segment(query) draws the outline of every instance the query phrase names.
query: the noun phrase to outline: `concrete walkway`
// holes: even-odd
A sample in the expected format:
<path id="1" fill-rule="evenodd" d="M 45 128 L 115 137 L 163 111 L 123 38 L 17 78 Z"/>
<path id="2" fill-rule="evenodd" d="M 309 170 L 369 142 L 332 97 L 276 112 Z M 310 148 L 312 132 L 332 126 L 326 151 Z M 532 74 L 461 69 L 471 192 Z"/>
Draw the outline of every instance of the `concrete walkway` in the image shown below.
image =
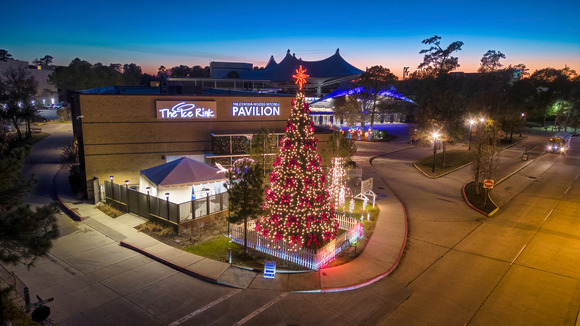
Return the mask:
<path id="1" fill-rule="evenodd" d="M 76 199 L 69 188 L 67 172 L 59 171 L 54 178 L 55 191 L 62 208 L 72 219 L 79 220 L 125 247 L 147 256 L 183 273 L 214 283 L 237 288 L 250 288 L 297 292 L 331 292 L 355 289 L 375 282 L 390 274 L 396 267 L 402 257 L 407 237 L 407 220 L 405 208 L 381 179 L 366 157 L 359 157 L 359 163 L 363 168 L 363 179 L 374 177 L 374 191 L 382 198 L 376 201 L 380 208 L 380 214 L 374 232 L 363 253 L 352 261 L 342 265 L 309 272 L 291 273 L 277 273 L 275 279 L 264 279 L 263 273 L 246 269 L 192 254 L 165 244 L 145 234 L 138 232 L 134 227 L 147 221 L 133 214 L 125 214 L 114 219 L 101 212 L 95 205 Z"/>

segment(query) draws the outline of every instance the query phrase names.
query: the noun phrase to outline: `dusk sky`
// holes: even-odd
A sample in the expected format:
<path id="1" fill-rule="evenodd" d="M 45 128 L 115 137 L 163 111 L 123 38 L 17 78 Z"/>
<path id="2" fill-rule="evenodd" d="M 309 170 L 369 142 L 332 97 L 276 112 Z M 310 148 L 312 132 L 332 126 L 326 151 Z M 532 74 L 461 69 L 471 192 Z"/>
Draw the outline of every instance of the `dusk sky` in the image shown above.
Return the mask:
<path id="1" fill-rule="evenodd" d="M 580 73 L 580 1 L 431 1 L 336 1 L 238 1 L 98 1 L 5 1 L 0 12 L 0 49 L 5 49 L 16 59 L 30 61 L 48 55 L 54 56 L 54 64 L 67 65 L 76 57 L 94 63 L 137 63 L 146 73 L 156 74 L 159 66 L 171 67 L 179 64 L 208 66 L 210 61 L 248 62 L 263 67 L 272 54 L 278 63 L 289 49 L 298 57 L 308 61 L 324 59 L 340 48 L 341 56 L 361 70 L 376 64 L 387 67 L 400 77 L 405 66 L 414 71 L 422 60 L 419 50 L 427 47 L 420 41 L 439 34 L 443 46 L 458 40 L 464 42 L 463 50 L 457 53 L 461 67 L 457 71 L 473 72 L 478 68 L 482 55 L 488 50 L 498 50 L 506 55 L 504 65 L 524 63 L 531 71 L 546 67 L 563 68 L 566 64 Z"/>

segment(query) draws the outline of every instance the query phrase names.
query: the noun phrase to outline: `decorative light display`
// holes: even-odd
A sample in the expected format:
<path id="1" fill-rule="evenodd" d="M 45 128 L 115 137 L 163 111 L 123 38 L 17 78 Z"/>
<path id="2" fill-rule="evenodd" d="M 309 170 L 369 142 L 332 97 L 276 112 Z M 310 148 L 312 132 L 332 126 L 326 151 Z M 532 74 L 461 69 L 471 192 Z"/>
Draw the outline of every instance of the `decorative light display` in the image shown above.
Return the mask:
<path id="1" fill-rule="evenodd" d="M 330 191 L 332 195 L 335 207 L 335 208 L 342 207 L 344 204 L 345 189 L 344 184 L 346 173 L 343 165 L 344 159 L 340 157 L 334 157 L 333 160 L 333 164 L 331 172 L 332 183 L 330 187 Z"/>
<path id="2" fill-rule="evenodd" d="M 353 212 L 355 207 L 355 203 L 354 198 L 351 198 L 350 203 L 349 209 L 351 214 L 351 216 Z"/>
<path id="3" fill-rule="evenodd" d="M 299 69 L 296 69 L 296 75 L 293 75 L 293 78 L 296 78 L 295 84 L 299 84 L 299 91 L 302 91 L 303 84 L 307 83 L 306 78 L 310 77 L 309 75 L 305 74 L 306 70 L 305 68 L 304 70 L 300 64 Z"/>
<path id="4" fill-rule="evenodd" d="M 338 232 L 338 223 L 335 216 L 334 208 L 330 202 L 331 196 L 325 185 L 326 179 L 321 166 L 321 159 L 317 152 L 318 141 L 314 136 L 314 128 L 308 114 L 310 112 L 303 93 L 299 91 L 292 102 L 293 108 L 285 129 L 285 135 L 280 141 L 279 152 L 273 165 L 273 169 L 269 176 L 270 180 L 270 187 L 266 189 L 263 207 L 266 213 L 257 220 L 255 230 L 263 236 L 268 237 L 278 242 L 286 242 L 292 246 L 299 247 L 319 248 L 329 241 L 335 238 Z M 304 69 L 300 66 L 295 77 L 301 89 L 306 77 Z"/>
<path id="5" fill-rule="evenodd" d="M 368 197 L 365 196 L 363 203 L 362 210 L 364 211 L 366 208 L 368 204 Z"/>

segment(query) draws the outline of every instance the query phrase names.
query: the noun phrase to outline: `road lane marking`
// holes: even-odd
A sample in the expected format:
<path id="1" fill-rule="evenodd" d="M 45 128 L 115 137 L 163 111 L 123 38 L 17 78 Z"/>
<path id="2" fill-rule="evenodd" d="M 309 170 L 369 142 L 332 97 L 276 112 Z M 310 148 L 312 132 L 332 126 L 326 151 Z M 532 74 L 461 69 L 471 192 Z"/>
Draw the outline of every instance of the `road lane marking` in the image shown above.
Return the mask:
<path id="1" fill-rule="evenodd" d="M 254 311 L 254 312 L 247 316 L 243 319 L 234 324 L 234 326 L 238 326 L 242 325 L 259 314 L 267 309 L 282 299 L 290 293 L 286 292 L 285 292 L 280 295 L 261 307 Z"/>
<path id="2" fill-rule="evenodd" d="M 220 298 L 193 312 L 189 314 L 170 324 L 170 326 L 177 326 L 199 314 L 206 310 L 211 308 L 214 306 L 240 292 L 241 290 L 242 289 L 237 289 Z"/>
<path id="3" fill-rule="evenodd" d="M 515 264 L 514 263 L 518 258 L 527 246 L 527 244 L 525 244 L 521 249 L 513 260 L 512 259 L 511 265 Z"/>

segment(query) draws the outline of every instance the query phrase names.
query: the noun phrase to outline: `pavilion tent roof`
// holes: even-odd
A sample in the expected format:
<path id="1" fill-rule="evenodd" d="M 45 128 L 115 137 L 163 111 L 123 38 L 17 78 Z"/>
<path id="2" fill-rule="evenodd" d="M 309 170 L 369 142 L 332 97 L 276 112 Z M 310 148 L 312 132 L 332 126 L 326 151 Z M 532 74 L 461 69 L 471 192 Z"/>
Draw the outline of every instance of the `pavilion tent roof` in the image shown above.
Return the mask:
<path id="1" fill-rule="evenodd" d="M 213 167 L 201 162 L 185 157 L 179 159 L 154 167 L 141 171 L 141 174 L 148 178 L 150 181 L 159 186 L 164 186 L 182 184 L 197 184 L 227 179 L 223 174 L 218 174 L 219 169 Z"/>
<path id="2" fill-rule="evenodd" d="M 317 61 L 305 61 L 291 54 L 289 49 L 284 59 L 278 64 L 271 58 L 266 67 L 262 70 L 252 71 L 252 77 L 256 79 L 275 81 L 291 81 L 296 69 L 301 65 L 307 71 L 306 73 L 312 78 L 326 78 L 343 76 L 356 75 L 363 73 L 363 71 L 353 66 L 341 57 L 338 48 L 335 54 L 325 59 Z"/>

